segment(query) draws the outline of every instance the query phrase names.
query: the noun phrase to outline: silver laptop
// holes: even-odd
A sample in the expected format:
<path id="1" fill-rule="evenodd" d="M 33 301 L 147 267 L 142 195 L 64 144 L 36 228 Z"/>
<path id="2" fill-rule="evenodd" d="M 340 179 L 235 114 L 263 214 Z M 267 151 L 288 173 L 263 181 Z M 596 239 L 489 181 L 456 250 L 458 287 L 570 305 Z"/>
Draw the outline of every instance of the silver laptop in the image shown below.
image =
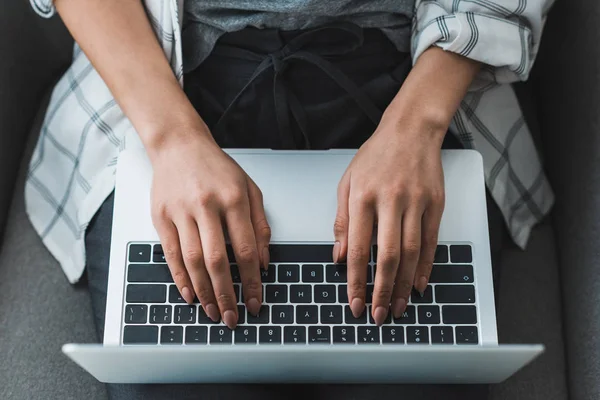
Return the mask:
<path id="1" fill-rule="evenodd" d="M 64 353 L 102 382 L 123 383 L 311 382 L 352 383 L 494 383 L 506 379 L 543 351 L 542 345 L 498 345 L 482 161 L 478 152 L 462 150 L 443 151 L 446 201 L 431 281 L 423 297 L 413 294 L 402 318 L 388 318 L 382 327 L 375 326 L 368 311 L 359 319 L 352 317 L 347 304 L 345 265 L 333 265 L 331 260 L 337 184 L 356 151 L 344 150 L 314 151 L 230 150 L 230 154 L 262 189 L 267 217 L 272 228 L 271 267 L 262 273 L 265 304 L 258 316 L 249 315 L 239 301 L 240 321 L 233 332 L 223 324 L 210 321 L 198 304 L 186 305 L 171 278 L 150 215 L 151 166 L 143 149 L 131 146 L 120 155 L 117 173 L 105 329 L 103 344 L 90 345 L 68 344 L 63 347 Z M 367 293 L 372 293 L 377 261 L 374 245 L 369 269 Z M 234 285 L 240 299 L 240 282 L 235 263 L 231 260 Z"/>

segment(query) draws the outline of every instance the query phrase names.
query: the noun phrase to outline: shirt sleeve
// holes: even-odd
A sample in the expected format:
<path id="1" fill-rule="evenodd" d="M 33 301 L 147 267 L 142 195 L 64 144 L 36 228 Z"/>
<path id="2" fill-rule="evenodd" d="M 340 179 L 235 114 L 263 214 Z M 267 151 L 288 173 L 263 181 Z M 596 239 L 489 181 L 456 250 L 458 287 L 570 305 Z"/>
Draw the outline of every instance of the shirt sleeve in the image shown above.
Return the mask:
<path id="1" fill-rule="evenodd" d="M 483 86 L 496 83 L 508 83 L 521 80 L 526 80 L 536 57 L 547 14 L 554 0 L 417 0 L 412 31 L 412 43 L 413 63 L 428 48 L 434 45 L 446 50 L 480 61 L 486 65 L 476 79 L 475 86 Z"/>
<path id="2" fill-rule="evenodd" d="M 53 2 L 55 0 L 29 0 L 32 7 L 37 14 L 45 18 L 49 18 L 53 16 L 56 11 Z"/>

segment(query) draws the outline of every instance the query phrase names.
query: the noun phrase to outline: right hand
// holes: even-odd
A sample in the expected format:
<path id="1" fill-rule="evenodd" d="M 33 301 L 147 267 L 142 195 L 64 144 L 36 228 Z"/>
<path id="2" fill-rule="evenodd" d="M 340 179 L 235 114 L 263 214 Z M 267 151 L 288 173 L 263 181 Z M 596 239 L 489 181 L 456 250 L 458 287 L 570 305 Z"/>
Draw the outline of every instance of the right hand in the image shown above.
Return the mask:
<path id="1" fill-rule="evenodd" d="M 261 191 L 251 179 L 234 160 L 221 150 L 205 127 L 183 138 L 175 136 L 164 140 L 150 156 L 154 172 L 151 197 L 152 203 L 152 219 L 161 241 L 166 259 L 175 283 L 186 302 L 192 303 L 196 295 L 208 316 L 216 322 L 220 319 L 231 329 L 235 328 L 238 318 L 238 311 L 226 249 L 224 232 L 227 228 L 241 276 L 244 301 L 249 312 L 255 315 L 259 312 L 262 302 L 262 286 L 259 267 L 267 268 L 269 263 L 268 246 L 271 232 L 264 211 Z"/>

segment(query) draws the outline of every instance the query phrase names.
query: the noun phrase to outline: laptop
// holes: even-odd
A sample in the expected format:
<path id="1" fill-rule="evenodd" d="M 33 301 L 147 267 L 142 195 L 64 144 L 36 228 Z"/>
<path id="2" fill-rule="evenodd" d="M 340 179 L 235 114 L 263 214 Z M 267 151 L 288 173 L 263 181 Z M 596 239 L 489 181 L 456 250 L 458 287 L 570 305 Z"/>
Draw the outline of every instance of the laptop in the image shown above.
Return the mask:
<path id="1" fill-rule="evenodd" d="M 172 280 L 150 217 L 150 193 L 152 168 L 142 146 L 130 146 L 120 154 L 117 171 L 105 328 L 103 344 L 65 344 L 64 353 L 101 382 L 114 383 L 491 383 L 503 381 L 544 351 L 543 345 L 498 345 L 482 160 L 478 152 L 467 150 L 442 151 L 446 193 L 446 204 L 439 233 L 439 241 L 430 282 L 423 296 L 414 292 L 402 317 L 397 319 L 390 316 L 380 328 L 373 323 L 369 309 L 359 318 L 354 318 L 347 307 L 346 266 L 332 263 L 333 225 L 336 212 L 337 184 L 355 154 L 354 150 L 309 151 L 226 150 L 263 191 L 265 209 L 272 231 L 270 268 L 262 273 L 264 306 L 258 316 L 251 316 L 239 300 L 240 319 L 234 331 L 207 318 L 199 304 L 186 305 Z M 368 271 L 367 302 L 369 306 L 377 263 L 375 241 Z M 230 258 L 235 290 L 240 298 L 240 280 L 234 260 Z"/>

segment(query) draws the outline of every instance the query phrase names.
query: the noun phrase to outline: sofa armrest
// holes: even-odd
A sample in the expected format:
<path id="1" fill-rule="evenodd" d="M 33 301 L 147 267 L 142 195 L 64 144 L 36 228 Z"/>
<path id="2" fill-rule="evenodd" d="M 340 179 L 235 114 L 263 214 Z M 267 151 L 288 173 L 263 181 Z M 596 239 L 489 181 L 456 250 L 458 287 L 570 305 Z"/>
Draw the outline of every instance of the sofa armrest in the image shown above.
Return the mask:
<path id="1" fill-rule="evenodd" d="M 557 239 L 561 271 L 566 343 L 570 393 L 573 400 L 600 399 L 600 343 L 597 338 L 600 324 L 600 52 L 598 46 L 600 32 L 597 28 L 600 18 L 600 2 L 584 0 L 559 0 L 550 15 L 535 71 L 534 80 L 545 163 L 557 196 L 553 217 Z"/>
<path id="2" fill-rule="evenodd" d="M 72 40 L 58 17 L 46 21 L 36 15 L 25 0 L 1 0 L 0 5 L 0 244 L 6 220 L 6 216 L 12 197 L 16 177 L 31 124 L 43 95 L 59 73 L 67 67 L 72 55 Z"/>

